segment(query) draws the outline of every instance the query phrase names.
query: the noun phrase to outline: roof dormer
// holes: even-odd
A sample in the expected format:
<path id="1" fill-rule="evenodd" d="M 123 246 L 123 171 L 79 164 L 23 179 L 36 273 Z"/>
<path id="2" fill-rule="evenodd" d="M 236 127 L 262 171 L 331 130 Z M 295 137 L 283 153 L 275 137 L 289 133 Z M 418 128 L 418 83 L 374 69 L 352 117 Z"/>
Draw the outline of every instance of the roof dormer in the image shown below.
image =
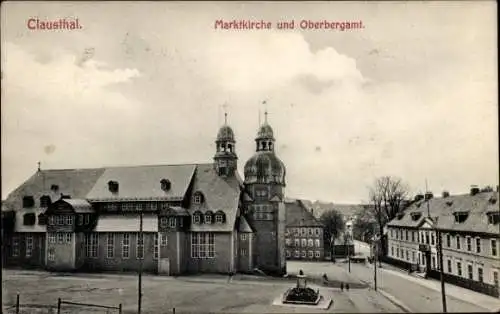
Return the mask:
<path id="1" fill-rule="evenodd" d="M 455 219 L 455 223 L 462 223 L 466 221 L 469 215 L 469 212 L 467 211 L 458 211 L 453 213 Z"/>
<path id="2" fill-rule="evenodd" d="M 411 212 L 411 217 L 413 221 L 417 221 L 418 220 L 422 217 L 422 213 L 420 212 L 413 212 L 412 214 Z"/>
<path id="3" fill-rule="evenodd" d="M 171 181 L 167 179 L 163 179 L 160 181 L 161 189 L 166 192 L 170 190 L 171 188 Z"/>
<path id="4" fill-rule="evenodd" d="M 108 182 L 108 188 L 111 193 L 117 193 L 119 190 L 119 183 L 116 181 L 112 181 L 112 180 Z"/>

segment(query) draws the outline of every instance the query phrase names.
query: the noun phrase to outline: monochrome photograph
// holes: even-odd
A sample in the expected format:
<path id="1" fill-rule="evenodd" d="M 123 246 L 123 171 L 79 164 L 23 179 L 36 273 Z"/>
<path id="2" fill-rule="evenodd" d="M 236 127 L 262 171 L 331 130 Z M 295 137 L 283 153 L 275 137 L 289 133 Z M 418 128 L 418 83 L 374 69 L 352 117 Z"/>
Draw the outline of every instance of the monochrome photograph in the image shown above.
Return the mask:
<path id="1" fill-rule="evenodd" d="M 1 135 L 2 220 L 1 225 L 2 313 L 397 313 L 500 312 L 500 245 L 497 3 L 486 1 L 278 1 L 64 1 L 4 1 L 1 6 Z"/>

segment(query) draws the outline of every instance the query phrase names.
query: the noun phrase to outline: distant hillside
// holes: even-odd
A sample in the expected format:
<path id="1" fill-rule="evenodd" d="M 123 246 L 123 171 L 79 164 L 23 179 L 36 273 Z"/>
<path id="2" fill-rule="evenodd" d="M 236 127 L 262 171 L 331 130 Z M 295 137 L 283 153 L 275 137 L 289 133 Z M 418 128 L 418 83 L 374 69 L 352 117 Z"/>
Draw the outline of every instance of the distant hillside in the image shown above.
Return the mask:
<path id="1" fill-rule="evenodd" d="M 309 200 L 299 199 L 308 210 L 310 210 L 315 217 L 318 218 L 325 212 L 332 209 L 336 210 L 342 214 L 345 219 L 353 218 L 353 216 L 360 214 L 363 210 L 363 204 L 340 204 L 332 202 L 313 201 Z M 289 201 L 293 201 L 293 199 L 289 199 Z"/>

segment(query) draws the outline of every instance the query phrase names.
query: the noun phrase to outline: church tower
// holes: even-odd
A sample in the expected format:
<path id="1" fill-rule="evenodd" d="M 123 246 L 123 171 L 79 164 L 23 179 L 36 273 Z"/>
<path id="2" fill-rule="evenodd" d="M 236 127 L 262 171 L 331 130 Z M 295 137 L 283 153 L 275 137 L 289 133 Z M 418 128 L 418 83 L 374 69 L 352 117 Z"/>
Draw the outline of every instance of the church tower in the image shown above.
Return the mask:
<path id="1" fill-rule="evenodd" d="M 235 145 L 236 143 L 234 133 L 230 126 L 227 123 L 227 113 L 225 113 L 225 121 L 224 125 L 220 128 L 215 142 L 216 146 L 216 152 L 214 156 L 214 166 L 216 171 L 219 176 L 224 177 L 229 177 L 234 176 L 237 168 L 237 157 L 235 149 Z"/>
<path id="2" fill-rule="evenodd" d="M 285 209 L 284 200 L 285 178 L 285 167 L 283 163 L 275 154 L 275 141 L 273 129 L 268 123 L 266 111 L 264 124 L 260 126 L 255 139 L 256 147 L 256 152 L 246 163 L 244 169 L 244 188 L 246 193 L 251 198 L 245 203 L 247 217 L 255 232 L 257 250 L 254 265 L 266 273 L 277 275 L 282 275 L 286 274 L 285 244 L 284 240 L 285 226 Z"/>

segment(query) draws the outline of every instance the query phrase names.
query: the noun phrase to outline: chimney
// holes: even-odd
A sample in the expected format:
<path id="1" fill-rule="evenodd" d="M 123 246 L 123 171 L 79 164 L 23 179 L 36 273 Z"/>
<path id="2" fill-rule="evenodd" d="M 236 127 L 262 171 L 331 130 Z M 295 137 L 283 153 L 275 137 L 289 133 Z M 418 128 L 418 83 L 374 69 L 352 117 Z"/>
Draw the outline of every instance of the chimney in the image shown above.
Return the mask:
<path id="1" fill-rule="evenodd" d="M 311 208 L 311 213 L 314 217 L 314 210 L 315 209 Z"/>
<path id="2" fill-rule="evenodd" d="M 449 197 L 450 195 L 450 193 L 449 192 L 445 190 L 445 191 L 442 192 L 442 197 L 445 198 Z"/>
<path id="3" fill-rule="evenodd" d="M 416 196 L 415 194 L 414 201 L 416 202 L 422 200 L 424 197 L 425 196 L 421 194 L 417 194 Z"/>
<path id="4" fill-rule="evenodd" d="M 480 189 L 475 185 L 471 185 L 470 191 L 470 195 L 474 196 L 475 195 L 479 193 L 480 191 Z"/>
<path id="5" fill-rule="evenodd" d="M 425 200 L 429 200 L 433 198 L 433 193 L 428 191 L 428 192 L 425 193 Z"/>

